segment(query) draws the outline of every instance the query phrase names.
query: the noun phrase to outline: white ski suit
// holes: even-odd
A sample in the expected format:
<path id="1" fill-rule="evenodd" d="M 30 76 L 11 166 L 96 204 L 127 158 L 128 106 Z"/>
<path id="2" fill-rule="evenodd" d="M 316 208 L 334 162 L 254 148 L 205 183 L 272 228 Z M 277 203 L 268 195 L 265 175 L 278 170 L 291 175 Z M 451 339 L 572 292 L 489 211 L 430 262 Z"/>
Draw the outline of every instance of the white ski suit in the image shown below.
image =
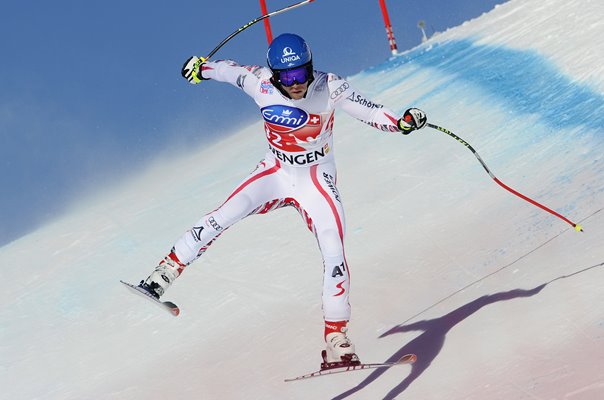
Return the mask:
<path id="1" fill-rule="evenodd" d="M 298 100 L 293 100 L 283 95 L 270 81 L 272 73 L 269 68 L 254 66 L 241 66 L 232 61 L 215 61 L 202 64 L 202 77 L 235 85 L 251 96 L 259 107 L 263 119 L 268 148 L 265 158 L 249 176 L 242 181 L 220 207 L 204 216 L 176 242 L 173 251 L 181 262 L 187 265 L 203 254 L 210 244 L 225 230 L 238 221 L 249 215 L 262 214 L 284 206 L 295 207 L 317 239 L 324 263 L 323 298 L 323 313 L 326 321 L 350 320 L 349 294 L 350 274 L 344 251 L 345 219 L 341 196 L 336 186 L 336 168 L 334 159 L 332 131 L 334 120 L 334 109 L 339 108 L 354 117 L 380 130 L 398 132 L 397 123 L 398 117 L 389 109 L 367 99 L 345 80 L 334 74 L 314 71 L 314 78 L 305 97 Z"/>

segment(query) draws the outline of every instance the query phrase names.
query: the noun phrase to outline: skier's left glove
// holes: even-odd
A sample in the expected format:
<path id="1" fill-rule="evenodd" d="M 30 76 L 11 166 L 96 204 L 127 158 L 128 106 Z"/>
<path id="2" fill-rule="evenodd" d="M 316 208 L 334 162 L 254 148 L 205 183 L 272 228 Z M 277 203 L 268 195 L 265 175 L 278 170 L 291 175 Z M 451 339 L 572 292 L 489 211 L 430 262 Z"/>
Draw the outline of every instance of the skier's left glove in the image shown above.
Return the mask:
<path id="1" fill-rule="evenodd" d="M 206 60 L 204 57 L 199 57 L 193 56 L 188 59 L 184 64 L 181 71 L 182 76 L 186 79 L 192 84 L 198 84 L 203 80 L 207 80 L 207 78 L 203 78 L 201 74 L 201 67 Z"/>
<path id="2" fill-rule="evenodd" d="M 425 112 L 417 108 L 411 108 L 406 110 L 402 118 L 397 121 L 397 125 L 400 130 L 402 134 L 408 134 L 415 130 L 423 128 L 427 122 L 427 118 Z"/>

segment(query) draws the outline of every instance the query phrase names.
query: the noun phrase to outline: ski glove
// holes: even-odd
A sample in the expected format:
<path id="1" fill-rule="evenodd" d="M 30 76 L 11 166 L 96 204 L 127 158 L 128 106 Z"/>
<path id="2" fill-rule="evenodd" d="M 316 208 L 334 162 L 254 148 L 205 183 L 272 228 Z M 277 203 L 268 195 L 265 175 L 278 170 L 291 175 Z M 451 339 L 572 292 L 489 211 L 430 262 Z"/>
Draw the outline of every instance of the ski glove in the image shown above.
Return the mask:
<path id="1" fill-rule="evenodd" d="M 406 135 L 410 133 L 414 130 L 420 129 L 424 127 L 427 122 L 427 118 L 425 112 L 419 109 L 415 108 L 411 108 L 406 110 L 402 118 L 397 121 L 397 125 L 401 132 L 401 133 Z"/>
<path id="2" fill-rule="evenodd" d="M 186 79 L 192 84 L 197 84 L 204 80 L 208 79 L 201 77 L 201 67 L 206 60 L 205 58 L 193 56 L 188 59 L 184 64 L 181 71 L 182 76 Z"/>

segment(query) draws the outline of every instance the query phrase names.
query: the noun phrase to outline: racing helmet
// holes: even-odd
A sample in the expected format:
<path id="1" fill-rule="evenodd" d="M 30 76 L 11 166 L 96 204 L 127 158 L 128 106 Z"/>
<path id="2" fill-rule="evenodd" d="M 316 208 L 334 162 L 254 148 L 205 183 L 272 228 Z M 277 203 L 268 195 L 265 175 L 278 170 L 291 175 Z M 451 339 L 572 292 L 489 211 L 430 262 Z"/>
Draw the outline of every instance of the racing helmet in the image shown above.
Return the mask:
<path id="1" fill-rule="evenodd" d="M 267 63 L 273 73 L 273 81 L 284 86 L 291 86 L 296 83 L 302 84 L 313 79 L 312 53 L 309 47 L 303 38 L 295 34 L 285 33 L 276 37 L 271 43 L 267 52 Z"/>

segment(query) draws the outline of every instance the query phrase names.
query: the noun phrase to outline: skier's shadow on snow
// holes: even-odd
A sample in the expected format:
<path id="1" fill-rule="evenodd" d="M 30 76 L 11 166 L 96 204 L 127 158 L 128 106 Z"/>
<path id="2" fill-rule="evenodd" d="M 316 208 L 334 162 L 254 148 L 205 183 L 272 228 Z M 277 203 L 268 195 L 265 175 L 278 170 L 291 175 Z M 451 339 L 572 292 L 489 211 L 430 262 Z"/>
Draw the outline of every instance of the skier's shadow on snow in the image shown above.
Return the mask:
<path id="1" fill-rule="evenodd" d="M 413 331 L 424 331 L 420 335 L 404 346 L 390 357 L 386 362 L 393 362 L 399 360 L 404 354 L 413 353 L 418 354 L 418 359 L 411 367 L 411 373 L 385 396 L 383 400 L 392 400 L 408 388 L 410 384 L 422 374 L 431 364 L 443 347 L 447 333 L 458 324 L 482 308 L 486 306 L 497 302 L 529 297 L 536 295 L 549 284 L 562 279 L 569 278 L 595 268 L 604 266 L 603 262 L 566 275 L 561 276 L 534 288 L 529 290 L 519 289 L 487 295 L 481 297 L 439 318 L 403 325 L 396 326 L 380 336 L 381 338 L 398 333 Z M 377 369 L 356 386 L 333 398 L 332 400 L 341 400 L 361 390 L 376 380 L 384 373 L 387 369 Z"/>
<path id="2" fill-rule="evenodd" d="M 396 361 L 406 354 L 413 353 L 418 354 L 418 359 L 411 367 L 411 373 L 387 394 L 384 399 L 393 399 L 400 394 L 431 365 L 432 361 L 437 357 L 443 347 L 447 333 L 458 324 L 485 306 L 498 302 L 519 298 L 533 296 L 541 291 L 548 283 L 529 290 L 517 289 L 483 296 L 439 318 L 403 325 L 396 326 L 380 336 L 381 338 L 398 333 L 413 331 L 423 331 L 423 333 L 401 348 L 386 361 L 391 362 Z M 343 399 L 361 390 L 376 380 L 384 373 L 387 369 L 377 369 L 356 386 L 332 399 L 337 400 Z"/>

